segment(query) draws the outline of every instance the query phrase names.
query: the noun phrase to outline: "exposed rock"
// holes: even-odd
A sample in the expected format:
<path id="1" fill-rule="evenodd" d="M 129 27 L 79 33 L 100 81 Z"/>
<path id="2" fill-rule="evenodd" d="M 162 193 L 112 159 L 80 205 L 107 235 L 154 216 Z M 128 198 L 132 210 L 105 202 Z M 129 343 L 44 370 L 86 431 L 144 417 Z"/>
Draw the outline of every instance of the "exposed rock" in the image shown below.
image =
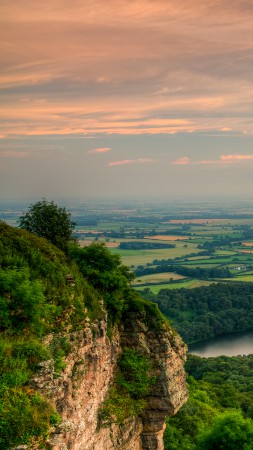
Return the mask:
<path id="1" fill-rule="evenodd" d="M 140 320 L 137 313 L 131 313 L 121 329 L 121 345 L 137 349 L 150 357 L 153 362 L 154 372 L 156 377 L 156 381 L 147 400 L 148 404 L 145 410 L 142 414 L 143 430 L 141 435 L 142 447 L 143 450 L 160 450 L 164 449 L 162 440 L 166 416 L 175 414 L 187 399 L 187 393 L 185 383 L 185 374 L 183 364 L 185 360 L 186 348 L 179 336 L 175 334 L 170 330 L 154 331 L 139 325 Z"/>
<path id="2" fill-rule="evenodd" d="M 32 384 L 53 401 L 62 417 L 62 422 L 53 429 L 46 448 L 53 450 L 163 450 L 162 438 L 166 416 L 177 412 L 187 398 L 183 365 L 185 358 L 186 348 L 179 337 L 166 329 L 158 331 L 151 330 L 145 325 L 143 313 L 131 313 L 119 330 L 115 330 L 112 342 L 106 335 L 106 322 L 102 321 L 91 324 L 86 320 L 84 331 L 73 332 L 68 336 L 73 350 L 66 359 L 66 368 L 59 378 L 55 376 L 52 361 L 47 361 L 40 365 L 39 371 L 33 379 Z M 118 357 L 122 348 L 127 346 L 136 349 L 152 359 L 156 381 L 147 400 L 147 407 L 140 417 L 127 420 L 122 427 L 114 424 L 107 428 L 100 428 L 98 421 L 98 410 L 105 399 L 114 377 Z"/>
<path id="3" fill-rule="evenodd" d="M 16 447 L 11 450 L 27 450 L 28 449 L 28 445 L 20 445 Z"/>

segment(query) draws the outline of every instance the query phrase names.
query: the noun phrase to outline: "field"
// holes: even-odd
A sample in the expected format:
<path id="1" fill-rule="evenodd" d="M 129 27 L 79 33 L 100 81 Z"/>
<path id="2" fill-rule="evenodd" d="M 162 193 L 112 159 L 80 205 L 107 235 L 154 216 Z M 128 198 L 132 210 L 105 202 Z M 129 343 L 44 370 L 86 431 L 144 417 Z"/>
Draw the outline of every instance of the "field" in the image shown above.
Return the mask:
<path id="1" fill-rule="evenodd" d="M 136 278 L 135 282 L 134 283 L 135 285 L 149 283 L 154 284 L 163 283 L 166 281 L 172 281 L 185 279 L 186 277 L 183 276 L 175 273 L 173 272 L 169 272 L 167 273 L 159 273 L 152 275 L 148 275 L 141 277 Z"/>
<path id="2" fill-rule="evenodd" d="M 122 259 L 123 263 L 127 265 L 136 267 L 143 264 L 152 263 L 154 259 L 166 259 L 170 258 L 183 257 L 186 253 L 186 249 L 190 252 L 197 251 L 197 244 L 192 243 L 187 245 L 184 241 L 179 241 L 177 242 L 173 241 L 176 245 L 176 247 L 171 249 L 142 250 L 124 250 L 116 248 L 111 249 L 112 252 L 119 255 Z M 121 239 L 121 242 L 129 241 L 130 240 Z M 148 241 L 152 242 L 152 238 Z M 155 241 L 158 242 L 163 242 L 161 241 Z M 147 239 L 144 240 L 147 241 Z M 108 245 L 108 243 L 105 244 Z"/>
<path id="3" fill-rule="evenodd" d="M 157 236 L 152 236 L 152 239 L 163 241 L 174 241 L 186 240 L 190 239 L 186 236 L 166 235 L 155 235 Z"/>
<path id="4" fill-rule="evenodd" d="M 72 201 L 70 211 L 73 218 L 77 223 L 75 234 L 81 246 L 89 245 L 93 242 L 104 243 L 113 254 L 119 255 L 123 263 L 129 266 L 137 275 L 135 283 L 137 289 L 149 288 L 156 292 L 162 288 L 176 289 L 184 287 L 189 288 L 219 282 L 228 282 L 253 281 L 253 203 L 248 201 L 226 203 L 210 202 L 202 203 L 154 202 L 140 203 L 132 201 L 120 202 L 100 202 L 81 203 Z M 27 208 L 27 204 L 4 202 L 0 207 L 0 220 L 4 220 L 8 223 L 15 226 L 19 217 Z M 174 248 L 167 248 L 145 249 L 145 245 L 141 250 L 119 248 L 120 243 L 124 242 L 137 243 L 147 243 L 172 244 Z M 186 275 L 180 272 L 187 271 Z"/>
<path id="5" fill-rule="evenodd" d="M 201 280 L 191 279 L 193 280 L 188 280 L 184 282 L 174 283 L 167 283 L 148 286 L 149 289 L 155 294 L 156 294 L 162 289 L 176 289 L 185 288 L 190 289 L 202 286 L 206 286 L 212 284 L 212 282 Z M 147 286 L 145 287 L 136 287 L 137 290 L 141 292 L 143 289 L 147 288 Z"/>

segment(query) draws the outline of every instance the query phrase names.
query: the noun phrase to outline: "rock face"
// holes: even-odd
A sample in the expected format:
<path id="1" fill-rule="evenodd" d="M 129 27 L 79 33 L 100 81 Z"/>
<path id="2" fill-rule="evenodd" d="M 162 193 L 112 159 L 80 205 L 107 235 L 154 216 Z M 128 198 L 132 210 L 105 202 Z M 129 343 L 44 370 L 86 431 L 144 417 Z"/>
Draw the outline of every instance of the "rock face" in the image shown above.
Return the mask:
<path id="1" fill-rule="evenodd" d="M 163 434 L 166 416 L 175 414 L 187 399 L 187 393 L 185 383 L 185 373 L 183 367 L 186 349 L 179 336 L 166 329 L 159 331 L 150 330 L 143 322 L 145 313 L 130 313 L 123 326 L 121 332 L 121 340 L 122 346 L 126 346 L 137 349 L 152 359 L 156 377 L 156 381 L 148 398 L 148 402 L 147 407 L 142 415 L 141 449 L 146 450 L 161 450 L 164 448 L 163 443 Z"/>
<path id="2" fill-rule="evenodd" d="M 72 351 L 66 359 L 66 368 L 61 375 L 53 373 L 53 366 L 50 361 L 42 363 L 39 371 L 33 381 L 33 385 L 54 402 L 63 419 L 61 423 L 53 429 L 48 444 L 48 449 L 55 450 L 160 450 L 164 449 L 162 440 L 165 421 L 165 417 L 171 414 L 175 414 L 187 399 L 183 364 L 185 359 L 186 348 L 179 337 L 169 330 L 155 331 L 148 328 L 144 323 L 143 313 L 130 313 L 128 317 L 115 333 L 111 342 L 106 334 L 106 321 L 100 321 L 92 325 L 92 329 L 87 319 L 85 330 L 69 334 Z M 136 349 L 153 360 L 154 372 L 156 376 L 156 381 L 148 398 L 147 407 L 140 417 L 128 420 L 120 427 L 114 423 L 109 429 L 100 427 L 98 421 L 98 411 L 108 392 L 113 380 L 118 358 L 122 348 L 127 346 Z"/>

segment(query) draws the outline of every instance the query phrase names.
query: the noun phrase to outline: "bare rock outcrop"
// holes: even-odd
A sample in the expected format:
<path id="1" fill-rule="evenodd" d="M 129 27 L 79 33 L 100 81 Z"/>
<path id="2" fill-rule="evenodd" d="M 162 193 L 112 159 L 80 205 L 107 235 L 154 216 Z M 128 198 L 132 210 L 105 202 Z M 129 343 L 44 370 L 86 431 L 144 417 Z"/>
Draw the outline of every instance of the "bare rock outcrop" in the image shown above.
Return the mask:
<path id="1" fill-rule="evenodd" d="M 66 369 L 60 374 L 54 373 L 52 361 L 42 363 L 38 372 L 32 382 L 33 386 L 49 398 L 55 405 L 62 417 L 62 422 L 51 430 L 51 435 L 46 448 L 53 450 L 163 450 L 163 444 L 162 440 L 166 416 L 176 413 L 187 399 L 184 368 L 183 368 L 186 352 L 186 347 L 178 336 L 169 329 L 165 327 L 161 330 L 150 329 L 145 323 L 145 313 L 130 313 L 114 334 L 111 342 L 106 334 L 106 320 L 90 325 L 88 319 L 84 330 L 72 333 L 67 336 L 71 344 L 72 351 L 66 359 Z M 147 400 L 147 407 L 140 417 L 128 419 L 122 426 L 114 424 L 107 428 L 100 427 L 98 411 L 106 397 L 109 389 L 113 382 L 118 356 L 124 347 L 134 348 L 152 360 L 156 381 Z"/>
<path id="2" fill-rule="evenodd" d="M 148 326 L 144 325 L 145 313 L 130 313 L 121 329 L 121 340 L 122 346 L 126 346 L 137 349 L 145 355 L 149 356 L 153 363 L 154 373 L 156 377 L 156 381 L 147 400 L 147 407 L 141 416 L 142 420 L 143 428 L 141 435 L 142 450 L 163 450 L 163 434 L 165 423 L 165 418 L 169 415 L 174 415 L 185 402 L 187 399 L 187 393 L 185 383 L 185 374 L 183 364 L 185 360 L 186 348 L 179 336 L 170 329 L 165 327 L 161 330 L 152 330 Z"/>

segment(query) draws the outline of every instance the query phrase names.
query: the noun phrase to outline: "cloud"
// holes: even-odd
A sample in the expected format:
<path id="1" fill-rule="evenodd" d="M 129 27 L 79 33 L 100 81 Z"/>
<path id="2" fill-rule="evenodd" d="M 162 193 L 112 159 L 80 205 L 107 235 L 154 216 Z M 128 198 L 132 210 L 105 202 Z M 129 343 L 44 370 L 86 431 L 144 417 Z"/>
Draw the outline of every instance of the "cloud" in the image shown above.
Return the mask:
<path id="1" fill-rule="evenodd" d="M 93 149 L 87 152 L 90 154 L 102 153 L 106 153 L 110 151 L 112 149 L 108 147 L 101 147 L 103 148 L 99 148 Z"/>
<path id="2" fill-rule="evenodd" d="M 190 158 L 188 157 L 182 157 L 172 162 L 172 164 L 179 165 L 186 165 L 190 164 Z"/>
<path id="3" fill-rule="evenodd" d="M 130 164 L 134 162 L 134 160 L 126 160 L 128 159 L 124 160 L 111 162 L 107 164 L 109 166 L 107 167 L 116 166 Z"/>
<path id="4" fill-rule="evenodd" d="M 122 165 L 131 164 L 140 164 L 151 163 L 155 162 L 155 160 L 151 158 L 139 158 L 137 159 L 128 159 L 117 161 L 111 162 L 106 165 L 109 167 Z"/>
<path id="5" fill-rule="evenodd" d="M 193 161 L 188 157 L 182 157 L 174 161 L 172 161 L 172 164 L 177 165 L 222 165 L 234 163 L 238 163 L 246 161 L 253 161 L 253 154 L 231 154 L 227 155 L 220 155 L 220 158 L 217 160 L 201 160 Z"/>
<path id="6" fill-rule="evenodd" d="M 216 130 L 252 133 L 253 89 L 252 75 L 253 67 L 253 31 L 252 22 L 253 4 L 249 1 L 238 2 L 231 0 L 205 2 L 198 0 L 181 0 L 178 4 L 173 0 L 134 0 L 130 2 L 119 0 L 97 0 L 86 2 L 75 0 L 70 4 L 64 0 L 42 2 L 39 8 L 32 0 L 2 0 L 0 19 L 1 64 L 0 77 L 0 100 L 3 111 L 0 119 L 4 135 L 33 136 L 42 135 L 91 134 L 170 134 Z"/>
<path id="7" fill-rule="evenodd" d="M 24 158 L 29 156 L 31 154 L 28 152 L 19 151 L 7 150 L 9 151 L 4 151 L 0 152 L 0 156 L 7 158 Z"/>
<path id="8" fill-rule="evenodd" d="M 239 154 L 230 155 L 232 154 L 228 155 L 221 155 L 220 158 L 222 162 L 239 162 L 244 161 L 253 160 L 253 154 L 245 154 L 247 155 Z"/>

